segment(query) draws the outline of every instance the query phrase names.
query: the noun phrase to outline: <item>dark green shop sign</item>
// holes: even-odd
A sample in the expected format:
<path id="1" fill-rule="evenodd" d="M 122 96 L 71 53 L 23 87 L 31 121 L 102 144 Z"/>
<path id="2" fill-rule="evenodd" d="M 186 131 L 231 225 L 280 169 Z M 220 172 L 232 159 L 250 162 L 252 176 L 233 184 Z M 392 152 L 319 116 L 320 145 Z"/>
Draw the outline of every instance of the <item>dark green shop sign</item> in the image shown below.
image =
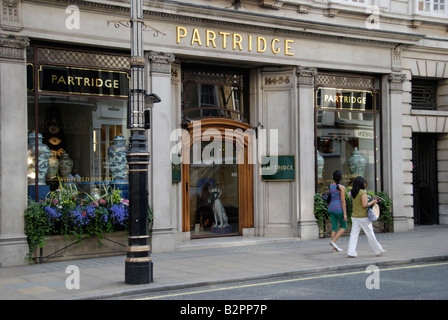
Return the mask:
<path id="1" fill-rule="evenodd" d="M 268 156 L 262 157 L 262 181 L 295 181 L 295 155 L 280 155 L 278 156 Z"/>
<path id="2" fill-rule="evenodd" d="M 54 66 L 42 65 L 39 70 L 39 92 L 58 93 L 105 96 L 114 97 L 127 97 L 129 88 L 129 75 L 125 72 L 93 69 L 69 67 Z"/>

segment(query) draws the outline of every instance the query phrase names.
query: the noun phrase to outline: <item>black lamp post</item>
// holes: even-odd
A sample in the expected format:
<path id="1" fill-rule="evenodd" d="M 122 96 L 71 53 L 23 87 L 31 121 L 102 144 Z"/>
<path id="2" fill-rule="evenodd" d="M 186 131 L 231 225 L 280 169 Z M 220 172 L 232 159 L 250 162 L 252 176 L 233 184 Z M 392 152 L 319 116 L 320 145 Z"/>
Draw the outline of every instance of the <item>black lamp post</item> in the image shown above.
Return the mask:
<path id="1" fill-rule="evenodd" d="M 131 0 L 131 57 L 130 62 L 131 72 L 131 86 L 129 94 L 128 117 L 128 127 L 131 133 L 127 155 L 127 160 L 129 168 L 129 221 L 128 225 L 129 231 L 127 253 L 125 265 L 125 284 L 145 284 L 153 281 L 153 264 L 150 257 L 150 250 L 148 230 L 148 213 L 149 209 L 148 198 L 148 171 L 150 156 L 148 150 L 145 132 L 149 127 L 150 112 L 154 103 L 160 102 L 159 98 L 154 94 L 147 95 L 144 86 L 144 71 L 143 30 L 144 26 L 142 0 Z"/>

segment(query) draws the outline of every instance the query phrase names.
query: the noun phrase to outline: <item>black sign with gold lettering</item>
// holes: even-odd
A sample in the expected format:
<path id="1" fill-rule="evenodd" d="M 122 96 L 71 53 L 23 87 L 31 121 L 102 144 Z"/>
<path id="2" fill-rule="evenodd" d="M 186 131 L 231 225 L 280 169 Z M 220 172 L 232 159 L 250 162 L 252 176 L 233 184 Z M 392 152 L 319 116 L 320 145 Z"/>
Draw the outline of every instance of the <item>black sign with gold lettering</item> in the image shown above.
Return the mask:
<path id="1" fill-rule="evenodd" d="M 336 89 L 332 88 L 319 88 L 316 92 L 316 106 L 320 108 L 333 108 L 338 109 L 361 110 L 373 110 L 374 104 L 373 94 L 371 91 L 357 90 Z"/>
<path id="2" fill-rule="evenodd" d="M 116 97 L 127 97 L 129 88 L 129 73 L 114 71 L 69 67 L 53 66 L 44 65 L 40 67 L 39 74 L 39 92 L 65 93 L 70 94 L 93 95 Z"/>

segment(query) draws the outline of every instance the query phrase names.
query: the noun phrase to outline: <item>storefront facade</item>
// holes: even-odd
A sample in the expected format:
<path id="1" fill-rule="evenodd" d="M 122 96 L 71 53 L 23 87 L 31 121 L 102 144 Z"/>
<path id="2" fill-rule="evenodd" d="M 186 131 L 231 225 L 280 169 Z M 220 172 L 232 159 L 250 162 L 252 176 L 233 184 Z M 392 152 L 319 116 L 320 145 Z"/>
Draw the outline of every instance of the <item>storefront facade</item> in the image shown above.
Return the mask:
<path id="1" fill-rule="evenodd" d="M 319 233 L 313 212 L 314 193 L 329 184 L 333 170 L 342 170 L 346 187 L 358 174 L 365 177 L 371 190 L 387 192 L 393 200 L 394 232 L 413 230 L 414 223 L 448 223 L 447 204 L 447 141 L 448 51 L 446 25 L 447 8 L 438 2 L 428 6 L 422 1 L 249 1 L 197 1 L 143 1 L 147 29 L 144 33 L 146 91 L 158 94 L 161 100 L 152 111 L 148 136 L 150 154 L 149 189 L 150 206 L 154 216 L 152 242 L 153 252 L 174 250 L 183 242 L 196 238 L 223 236 L 299 237 L 303 240 L 318 238 Z M 76 5 L 56 0 L 40 1 L 2 1 L 0 52 L 1 88 L 0 159 L 0 252 L 3 266 L 23 263 L 27 248 L 23 219 L 28 196 L 37 199 L 56 188 L 60 180 L 76 184 L 80 190 L 93 193 L 105 186 L 119 188 L 125 198 L 129 184 L 120 146 L 130 138 L 127 126 L 127 93 L 129 89 L 129 4 L 125 1 L 77 1 Z M 36 175 L 35 154 L 29 154 L 29 144 L 39 143 L 39 132 L 48 150 L 45 176 Z M 59 161 L 59 170 L 52 172 L 50 164 Z M 67 173 L 62 171 L 61 161 L 69 164 Z M 426 203 L 436 203 L 428 211 Z M 427 198 L 435 192 L 436 200 Z"/>

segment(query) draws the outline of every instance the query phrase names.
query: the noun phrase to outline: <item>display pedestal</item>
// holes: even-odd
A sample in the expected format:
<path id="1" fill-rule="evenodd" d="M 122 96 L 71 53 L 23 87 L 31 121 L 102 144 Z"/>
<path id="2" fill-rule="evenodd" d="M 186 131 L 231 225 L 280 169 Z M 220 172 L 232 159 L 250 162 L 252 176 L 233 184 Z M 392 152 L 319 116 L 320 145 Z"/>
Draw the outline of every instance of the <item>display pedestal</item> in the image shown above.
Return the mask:
<path id="1" fill-rule="evenodd" d="M 220 233 L 222 234 L 229 233 L 233 232 L 233 227 L 231 226 L 228 226 L 224 227 L 211 227 L 210 230 L 213 233 Z"/>
<path id="2" fill-rule="evenodd" d="M 35 199 L 36 187 L 35 185 L 28 185 L 28 196 L 35 201 L 39 200 L 43 200 L 50 191 L 50 186 L 46 185 L 39 185 L 38 190 L 38 198 L 37 200 Z"/>

